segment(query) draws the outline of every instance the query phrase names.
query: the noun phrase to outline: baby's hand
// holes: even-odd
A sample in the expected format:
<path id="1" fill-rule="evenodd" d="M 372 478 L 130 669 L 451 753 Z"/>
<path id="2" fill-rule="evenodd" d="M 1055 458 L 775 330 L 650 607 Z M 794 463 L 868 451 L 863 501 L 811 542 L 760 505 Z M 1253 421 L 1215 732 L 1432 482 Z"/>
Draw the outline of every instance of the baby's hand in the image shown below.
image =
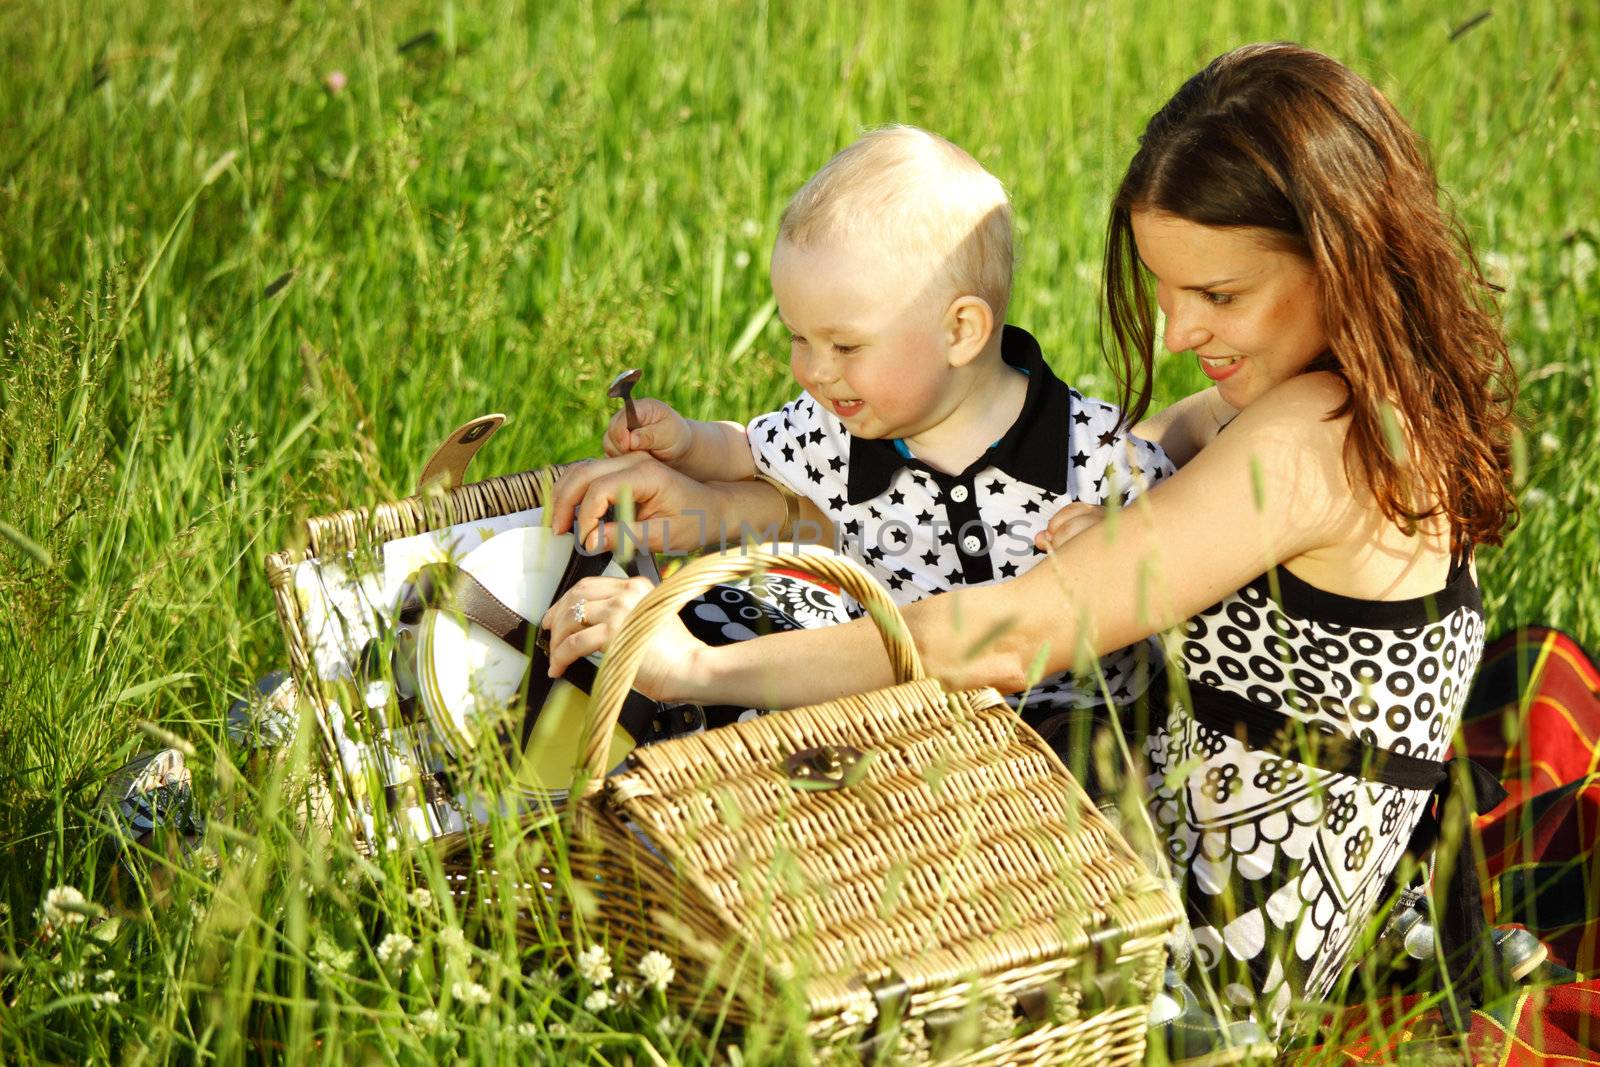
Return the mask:
<path id="1" fill-rule="evenodd" d="M 617 456 L 631 452 L 644 452 L 673 468 L 689 453 L 694 437 L 690 423 L 664 402 L 651 398 L 639 398 L 633 403 L 640 422 L 639 429 L 629 431 L 624 411 L 618 411 L 611 421 L 603 440 L 603 448 L 606 456 Z"/>
<path id="2" fill-rule="evenodd" d="M 1034 544 L 1043 551 L 1059 550 L 1064 544 L 1101 521 L 1104 514 L 1104 507 L 1079 501 L 1068 504 L 1053 515 L 1044 530 L 1035 535 Z"/>

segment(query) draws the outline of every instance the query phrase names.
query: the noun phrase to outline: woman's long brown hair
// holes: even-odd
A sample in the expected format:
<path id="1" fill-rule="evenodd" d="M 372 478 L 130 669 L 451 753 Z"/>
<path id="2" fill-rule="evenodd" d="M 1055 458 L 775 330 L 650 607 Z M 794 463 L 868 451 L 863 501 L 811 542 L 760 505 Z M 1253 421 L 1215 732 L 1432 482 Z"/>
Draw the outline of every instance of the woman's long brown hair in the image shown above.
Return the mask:
<path id="1" fill-rule="evenodd" d="M 1230 50 L 1193 77 L 1150 120 L 1113 203 L 1105 257 L 1105 317 L 1116 346 L 1112 356 L 1129 425 L 1148 409 L 1156 336 L 1150 279 L 1140 263 L 1130 220 L 1134 210 L 1156 210 L 1207 226 L 1265 229 L 1314 263 L 1328 350 L 1311 368 L 1337 371 L 1348 385 L 1347 401 L 1329 418 L 1351 417 L 1344 462 L 1352 480 L 1368 485 L 1384 515 L 1405 529 L 1421 519 L 1442 515 L 1450 524 L 1452 553 L 1463 555 L 1476 543 L 1497 544 L 1517 510 L 1508 486 L 1516 383 L 1492 294 L 1462 229 L 1440 206 L 1438 185 L 1419 139 L 1379 90 L 1331 58 L 1290 44 L 1265 44 Z M 1403 435 L 1410 448 L 1391 448 Z"/>

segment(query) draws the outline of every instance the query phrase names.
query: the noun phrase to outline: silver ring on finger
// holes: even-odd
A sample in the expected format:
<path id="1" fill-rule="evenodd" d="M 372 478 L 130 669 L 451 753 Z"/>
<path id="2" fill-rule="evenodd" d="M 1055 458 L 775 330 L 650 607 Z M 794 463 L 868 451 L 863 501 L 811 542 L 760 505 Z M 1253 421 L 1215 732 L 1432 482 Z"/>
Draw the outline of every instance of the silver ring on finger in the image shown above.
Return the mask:
<path id="1" fill-rule="evenodd" d="M 572 606 L 570 610 L 572 620 L 577 624 L 581 626 L 587 625 L 587 621 L 586 608 L 587 602 L 585 598 L 579 598 Z"/>

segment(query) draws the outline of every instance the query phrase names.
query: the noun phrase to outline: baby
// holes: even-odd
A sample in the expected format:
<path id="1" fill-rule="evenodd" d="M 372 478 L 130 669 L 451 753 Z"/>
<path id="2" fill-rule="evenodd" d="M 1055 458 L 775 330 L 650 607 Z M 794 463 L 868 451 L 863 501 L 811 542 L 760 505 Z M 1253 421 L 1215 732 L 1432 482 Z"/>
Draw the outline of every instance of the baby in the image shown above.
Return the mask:
<path id="1" fill-rule="evenodd" d="M 803 394 L 746 425 L 689 421 L 658 400 L 636 402 L 641 425 L 631 432 L 619 415 L 606 434 L 607 453 L 645 452 L 699 481 L 769 480 L 784 496 L 791 530 L 807 525 L 873 572 L 901 605 L 950 588 L 1010 578 L 1037 564 L 1054 544 L 1092 521 L 1074 502 L 1124 504 L 1174 469 L 1159 446 L 1124 433 L 1117 407 L 1082 395 L 1054 375 L 1031 334 L 1004 321 L 1013 282 L 1010 206 L 1002 184 L 966 152 L 941 137 L 913 127 L 895 126 L 869 132 L 837 155 L 802 187 L 784 210 L 770 264 L 779 317 L 790 334 L 790 369 Z M 1101 660 L 1104 684 L 1066 674 L 1045 678 L 1025 697 L 1024 717 L 1049 738 L 1073 709 L 1132 702 L 1161 663 L 1153 644 L 1140 643 Z"/>

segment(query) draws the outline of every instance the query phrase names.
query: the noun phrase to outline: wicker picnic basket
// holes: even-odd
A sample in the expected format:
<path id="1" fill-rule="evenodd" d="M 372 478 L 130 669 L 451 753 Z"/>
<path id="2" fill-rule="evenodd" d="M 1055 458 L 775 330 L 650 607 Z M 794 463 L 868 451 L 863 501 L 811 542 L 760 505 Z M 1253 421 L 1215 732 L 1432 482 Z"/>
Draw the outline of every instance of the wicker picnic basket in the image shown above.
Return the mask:
<path id="1" fill-rule="evenodd" d="M 1160 984 L 1167 939 L 1181 917 L 1177 901 L 1083 793 L 1048 745 L 990 688 L 951 694 L 926 677 L 894 604 L 864 570 L 839 557 L 752 552 L 701 559 L 679 570 L 643 601 L 613 644 L 594 687 L 573 797 L 562 814 L 529 810 L 510 839 L 502 822 L 447 818 L 464 800 L 361 780 L 427 778 L 425 769 L 373 755 L 398 747 L 382 740 L 363 749 L 359 713 L 346 715 L 323 666 L 296 577 L 404 538 L 520 518 L 539 505 L 559 468 L 544 468 L 307 521 L 305 547 L 268 557 L 267 568 L 296 677 L 313 708 L 334 801 L 358 839 L 378 848 L 401 825 L 435 845 L 453 895 L 492 914 L 515 915 L 533 941 L 549 944 L 551 921 L 574 947 L 601 942 L 633 960 L 653 948 L 669 955 L 678 972 L 668 993 L 687 1011 L 746 1023 L 788 1013 L 816 1043 L 852 1057 L 931 1058 L 955 1063 L 1059 1063 L 1084 1054 L 1107 1064 L 1135 1064 L 1143 1055 L 1148 1008 Z M 605 775 L 606 745 L 654 628 L 711 585 L 773 569 L 808 572 L 854 596 L 877 622 L 900 683 L 890 688 L 635 748 L 620 771 Z"/>
<path id="2" fill-rule="evenodd" d="M 594 692 L 583 745 L 582 791 L 572 805 L 568 861 L 574 882 L 586 884 L 594 902 L 587 914 L 564 913 L 574 942 L 604 942 L 634 956 L 652 949 L 667 953 L 685 980 L 676 987 L 685 1008 L 741 1020 L 773 1017 L 774 1003 L 788 1003 L 817 1044 L 872 1055 L 887 1041 L 892 1059 L 929 1057 L 966 1063 L 1061 1063 L 1083 1054 L 1113 1065 L 1141 1060 L 1149 1007 L 1160 983 L 1168 938 L 1181 917 L 1175 900 L 1085 795 L 1046 743 L 991 688 L 951 694 L 926 676 L 892 600 L 862 569 L 839 557 L 749 551 L 697 560 L 667 579 L 639 605 L 609 649 Z M 800 570 L 845 589 L 875 618 L 900 683 L 891 688 L 771 715 L 635 749 L 620 772 L 604 775 L 605 744 L 655 628 L 712 585 L 772 569 Z M 460 841 L 445 863 L 463 883 L 495 866 L 479 839 L 473 848 Z"/>

